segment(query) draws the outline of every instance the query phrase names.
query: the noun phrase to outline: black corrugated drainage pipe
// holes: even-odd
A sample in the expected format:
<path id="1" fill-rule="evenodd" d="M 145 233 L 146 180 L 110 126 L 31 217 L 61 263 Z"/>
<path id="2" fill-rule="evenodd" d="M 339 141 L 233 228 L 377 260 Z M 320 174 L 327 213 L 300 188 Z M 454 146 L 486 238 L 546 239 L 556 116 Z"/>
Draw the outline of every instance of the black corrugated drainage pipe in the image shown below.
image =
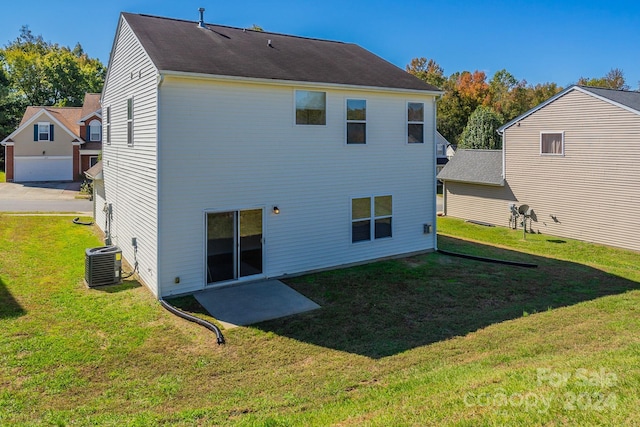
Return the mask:
<path id="1" fill-rule="evenodd" d="M 78 216 L 71 221 L 75 224 L 80 225 L 85 225 L 90 226 L 88 225 L 93 225 L 93 221 L 85 222 L 80 221 L 80 219 Z"/>
<path id="2" fill-rule="evenodd" d="M 216 325 L 212 323 L 194 316 L 182 311 L 166 302 L 165 300 L 161 299 L 159 301 L 163 307 L 172 313 L 180 317 L 198 324 L 210 330 L 216 334 L 218 346 L 219 345 L 225 344 L 225 340 L 220 330 Z"/>
<path id="3" fill-rule="evenodd" d="M 438 249 L 437 252 L 447 255 L 457 257 L 474 260 L 499 264 L 522 267 L 527 268 L 537 268 L 539 265 L 535 264 L 520 262 L 504 260 L 482 257 L 471 255 L 456 253 Z"/>

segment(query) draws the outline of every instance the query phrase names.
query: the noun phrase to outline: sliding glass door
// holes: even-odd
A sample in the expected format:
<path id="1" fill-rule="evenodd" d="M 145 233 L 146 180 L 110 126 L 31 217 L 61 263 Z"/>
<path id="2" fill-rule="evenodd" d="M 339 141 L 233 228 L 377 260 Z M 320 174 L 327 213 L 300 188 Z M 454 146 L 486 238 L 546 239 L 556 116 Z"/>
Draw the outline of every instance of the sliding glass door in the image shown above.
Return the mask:
<path id="1" fill-rule="evenodd" d="M 207 258 L 206 265 L 207 283 L 216 283 L 235 280 L 242 277 L 252 276 L 262 274 L 263 270 L 263 209 L 244 210 L 212 213 L 207 213 L 206 229 L 207 237 Z"/>

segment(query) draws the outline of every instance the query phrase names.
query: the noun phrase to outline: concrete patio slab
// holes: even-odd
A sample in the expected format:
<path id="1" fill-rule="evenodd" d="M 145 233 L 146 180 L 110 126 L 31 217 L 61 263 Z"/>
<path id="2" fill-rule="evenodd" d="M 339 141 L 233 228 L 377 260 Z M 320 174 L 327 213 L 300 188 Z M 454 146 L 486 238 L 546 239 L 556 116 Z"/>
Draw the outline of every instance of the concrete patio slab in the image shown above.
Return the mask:
<path id="1" fill-rule="evenodd" d="M 300 313 L 320 308 L 317 304 L 278 280 L 263 281 L 206 290 L 193 294 L 198 302 L 216 319 L 222 323 L 225 328 L 248 325 L 264 321 Z"/>

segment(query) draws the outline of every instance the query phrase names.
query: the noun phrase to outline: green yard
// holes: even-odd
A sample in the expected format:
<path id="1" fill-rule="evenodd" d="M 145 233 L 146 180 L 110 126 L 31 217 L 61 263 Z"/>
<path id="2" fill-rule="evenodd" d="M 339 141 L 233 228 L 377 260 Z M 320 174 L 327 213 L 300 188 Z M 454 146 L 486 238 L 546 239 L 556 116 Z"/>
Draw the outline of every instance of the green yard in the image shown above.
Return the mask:
<path id="1" fill-rule="evenodd" d="M 217 346 L 212 332 L 167 313 L 144 287 L 131 280 L 119 286 L 88 290 L 83 284 L 85 248 L 102 244 L 91 228 L 72 224 L 69 217 L 0 217 L 0 425 L 244 425 L 248 426 L 325 425 L 638 425 L 640 367 L 640 254 L 540 235 L 529 235 L 523 241 L 521 232 L 477 226 L 446 218 L 439 219 L 439 246 L 446 250 L 539 264 L 531 269 L 479 262 L 435 253 L 286 280 L 288 284 L 319 303 L 323 309 L 250 327 L 225 330 L 226 346 Z M 175 302 L 197 313 L 200 309 L 190 297 Z"/>

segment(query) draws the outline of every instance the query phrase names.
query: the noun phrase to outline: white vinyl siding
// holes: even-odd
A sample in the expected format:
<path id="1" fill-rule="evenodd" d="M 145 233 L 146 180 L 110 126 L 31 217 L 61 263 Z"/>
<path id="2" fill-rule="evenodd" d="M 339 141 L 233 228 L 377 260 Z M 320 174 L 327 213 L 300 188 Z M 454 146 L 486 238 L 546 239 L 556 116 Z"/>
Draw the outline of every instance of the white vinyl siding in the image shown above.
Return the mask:
<path id="1" fill-rule="evenodd" d="M 431 144 L 412 146 L 406 145 L 406 99 L 404 94 L 397 93 L 317 88 L 312 90 L 326 92 L 326 126 L 291 126 L 293 87 L 184 78 L 165 76 L 159 95 L 160 148 L 159 159 L 160 240 L 159 277 L 164 294 L 176 294 L 202 289 L 205 282 L 204 260 L 205 240 L 204 212 L 262 208 L 266 209 L 264 277 L 275 277 L 435 248 L 435 234 L 423 235 L 423 224 L 435 221 L 435 189 L 433 170 L 425 165 L 434 164 L 433 135 L 433 120 L 424 121 L 424 134 Z M 357 194 L 393 194 L 393 239 L 380 239 L 370 245 L 353 245 L 351 241 L 350 200 Z M 344 150 L 345 101 L 347 99 L 367 99 L 367 150 Z M 433 97 L 424 95 L 425 117 L 433 116 Z M 272 213 L 272 206 L 278 206 L 280 214 Z M 174 277 L 180 277 L 180 284 L 174 284 Z"/>
<path id="2" fill-rule="evenodd" d="M 133 266 L 134 254 L 131 239 L 135 236 L 138 243 L 137 260 L 139 264 L 138 273 L 142 280 L 155 294 L 159 293 L 157 263 L 158 204 L 157 193 L 157 125 L 157 71 L 125 21 L 121 20 L 103 92 L 103 104 L 108 106 L 108 143 L 103 146 L 103 173 L 105 181 L 104 199 L 113 206 L 112 238 L 114 243 L 121 247 L 126 260 Z M 135 97 L 135 146 L 128 146 L 128 128 L 127 101 Z M 96 210 L 103 209 L 97 205 Z"/>

